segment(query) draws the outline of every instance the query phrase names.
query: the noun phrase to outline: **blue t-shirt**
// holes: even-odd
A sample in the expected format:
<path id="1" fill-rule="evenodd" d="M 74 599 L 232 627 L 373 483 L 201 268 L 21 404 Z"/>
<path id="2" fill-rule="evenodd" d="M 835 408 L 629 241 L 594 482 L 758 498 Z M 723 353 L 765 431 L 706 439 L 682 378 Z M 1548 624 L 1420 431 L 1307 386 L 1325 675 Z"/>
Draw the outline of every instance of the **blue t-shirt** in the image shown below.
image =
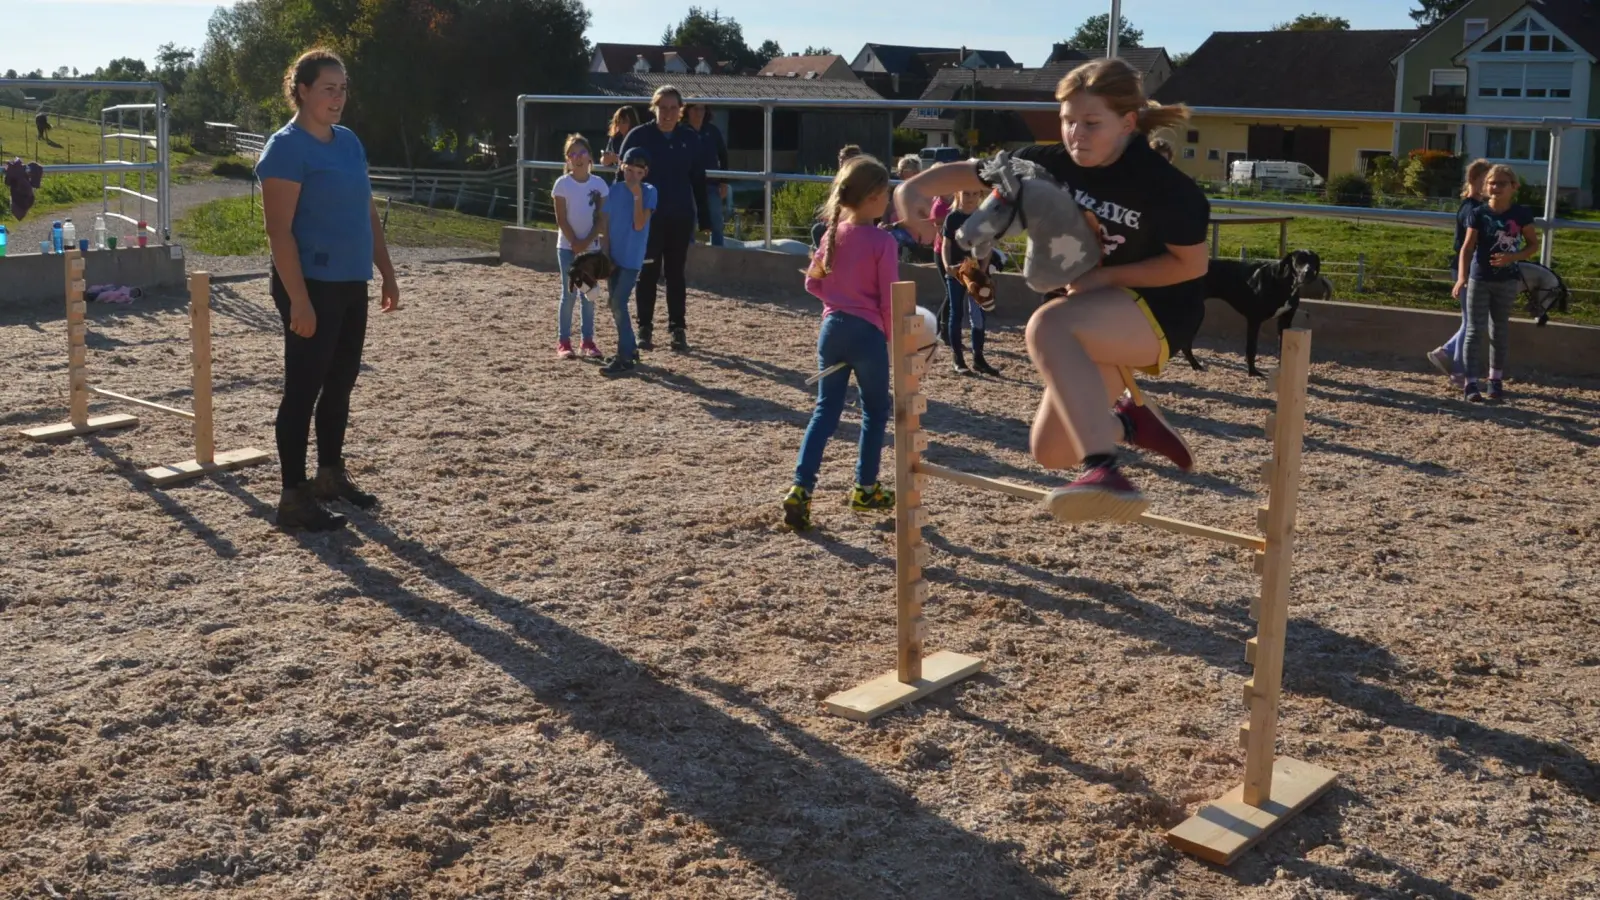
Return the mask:
<path id="1" fill-rule="evenodd" d="M 268 139 L 256 168 L 258 179 L 279 178 L 302 186 L 291 227 L 305 279 L 336 282 L 370 281 L 373 276 L 374 238 L 371 223 L 372 195 L 365 149 L 356 135 L 345 127 L 334 125 L 332 141 L 325 143 L 291 121 Z"/>
<path id="2" fill-rule="evenodd" d="M 1452 265 L 1452 269 L 1458 268 L 1461 247 L 1464 243 L 1467 230 L 1473 226 L 1479 209 L 1483 204 L 1482 200 L 1469 197 L 1464 199 L 1456 214 L 1455 237 L 1452 250 L 1453 256 L 1457 263 Z"/>
<path id="3" fill-rule="evenodd" d="M 642 229 L 634 229 L 635 197 L 618 175 L 618 181 L 611 188 L 604 207 L 608 225 L 611 258 L 618 267 L 636 270 L 642 268 L 646 253 L 650 226 L 649 217 Z M 657 208 L 658 196 L 656 187 L 646 182 L 641 184 L 644 209 L 653 211 Z"/>
<path id="4" fill-rule="evenodd" d="M 1471 267 L 1470 278 L 1482 281 L 1500 281 L 1517 277 L 1516 265 L 1493 267 L 1490 261 L 1493 254 L 1520 252 L 1526 245 L 1525 229 L 1532 225 L 1535 217 L 1531 209 L 1523 205 L 1513 204 L 1503 212 L 1496 212 L 1486 202 L 1478 208 L 1473 224 L 1478 234 Z"/>

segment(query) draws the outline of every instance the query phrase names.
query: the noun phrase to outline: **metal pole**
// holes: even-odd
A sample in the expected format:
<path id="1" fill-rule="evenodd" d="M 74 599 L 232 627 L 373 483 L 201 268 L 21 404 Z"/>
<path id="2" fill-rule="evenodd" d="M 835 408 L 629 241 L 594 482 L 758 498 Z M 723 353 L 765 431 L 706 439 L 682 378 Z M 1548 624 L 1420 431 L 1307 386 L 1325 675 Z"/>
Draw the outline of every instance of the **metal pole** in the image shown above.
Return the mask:
<path id="1" fill-rule="evenodd" d="M 158 178 L 158 224 L 161 230 L 161 239 L 163 244 L 169 243 L 171 238 L 171 193 L 170 170 L 170 122 L 164 86 L 158 86 L 156 101 L 158 160 L 160 167 Z"/>
<path id="2" fill-rule="evenodd" d="M 525 103 L 520 97 L 517 104 L 518 120 L 518 130 L 516 138 L 517 165 L 517 227 L 525 227 L 526 221 L 526 212 L 525 208 L 526 194 L 525 182 L 526 170 L 523 165 L 525 157 L 525 138 L 526 126 Z"/>
<path id="3" fill-rule="evenodd" d="M 1115 58 L 1118 54 L 1120 23 L 1120 0 L 1111 0 L 1108 26 L 1107 53 L 1107 58 Z"/>
<path id="4" fill-rule="evenodd" d="M 1553 223 L 1556 219 L 1559 184 L 1560 146 L 1563 129 L 1559 126 L 1553 126 L 1550 133 L 1550 145 L 1546 179 L 1546 191 L 1544 201 L 1544 217 L 1547 222 Z M 1540 249 L 1540 263 L 1549 267 L 1552 257 L 1552 249 L 1555 227 L 1551 225 L 1546 229 Z"/>
<path id="5" fill-rule="evenodd" d="M 764 101 L 762 106 L 764 134 L 763 149 L 764 221 L 764 249 L 772 250 L 773 234 L 773 184 L 774 166 L 773 162 L 774 118 L 774 105 L 769 101 Z"/>

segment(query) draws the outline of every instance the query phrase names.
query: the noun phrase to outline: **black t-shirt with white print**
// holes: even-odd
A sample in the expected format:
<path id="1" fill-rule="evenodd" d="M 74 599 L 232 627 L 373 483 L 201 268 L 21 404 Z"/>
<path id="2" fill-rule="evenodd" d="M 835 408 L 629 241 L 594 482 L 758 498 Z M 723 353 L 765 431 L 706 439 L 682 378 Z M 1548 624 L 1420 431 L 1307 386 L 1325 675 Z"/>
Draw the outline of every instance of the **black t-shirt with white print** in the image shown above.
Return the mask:
<path id="1" fill-rule="evenodd" d="M 1063 144 L 1032 145 L 1012 155 L 1041 165 L 1059 182 L 1071 188 L 1080 206 L 1095 213 L 1100 223 L 1105 267 L 1141 262 L 1164 254 L 1168 245 L 1187 246 L 1206 243 L 1210 205 L 1199 185 L 1155 152 L 1141 135 L 1135 135 L 1117 161 L 1105 167 L 1084 167 L 1076 164 Z M 1204 277 L 1170 286 L 1133 288 L 1145 301 L 1166 334 L 1170 349 L 1186 346 L 1197 333 L 1205 311 Z"/>

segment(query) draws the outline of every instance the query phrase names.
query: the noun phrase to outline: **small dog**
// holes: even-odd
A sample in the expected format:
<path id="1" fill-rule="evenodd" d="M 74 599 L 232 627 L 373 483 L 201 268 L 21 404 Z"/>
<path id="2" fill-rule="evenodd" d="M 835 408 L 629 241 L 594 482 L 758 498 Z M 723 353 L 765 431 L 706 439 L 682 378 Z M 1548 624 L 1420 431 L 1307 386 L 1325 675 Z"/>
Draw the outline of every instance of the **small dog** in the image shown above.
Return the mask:
<path id="1" fill-rule="evenodd" d="M 608 255 L 602 251 L 594 250 L 580 254 L 574 258 L 569 270 L 569 290 L 574 293 L 584 293 L 595 288 L 600 282 L 609 279 L 615 267 Z"/>
<path id="2" fill-rule="evenodd" d="M 1259 330 L 1263 322 L 1276 317 L 1281 349 L 1282 333 L 1291 326 L 1302 296 L 1332 299 L 1331 285 L 1320 274 L 1320 257 L 1310 250 L 1294 250 L 1277 263 L 1253 263 L 1216 259 L 1211 259 L 1205 280 L 1206 296 L 1224 300 L 1247 319 L 1246 349 L 1247 369 L 1251 376 L 1266 377 L 1256 366 Z M 1195 370 L 1203 370 L 1193 354 L 1192 345 L 1179 348 Z"/>

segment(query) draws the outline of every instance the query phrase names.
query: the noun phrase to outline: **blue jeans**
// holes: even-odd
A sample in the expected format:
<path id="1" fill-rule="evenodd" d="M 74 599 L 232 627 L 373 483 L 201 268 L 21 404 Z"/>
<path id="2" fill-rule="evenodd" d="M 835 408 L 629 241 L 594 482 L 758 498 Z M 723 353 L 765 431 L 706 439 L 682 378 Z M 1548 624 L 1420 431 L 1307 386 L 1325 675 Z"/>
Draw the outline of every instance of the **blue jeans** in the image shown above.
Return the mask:
<path id="1" fill-rule="evenodd" d="M 868 487 L 877 484 L 886 429 L 892 410 L 888 340 L 879 328 L 863 319 L 843 313 L 832 313 L 824 319 L 818 337 L 818 371 L 842 362 L 848 366 L 819 381 L 817 403 L 803 438 L 794 475 L 794 484 L 814 491 L 826 444 L 836 431 L 844 407 L 851 371 L 855 373 L 863 410 L 856 468 L 856 483 Z"/>
<path id="2" fill-rule="evenodd" d="M 576 253 L 570 249 L 558 248 L 558 261 L 561 283 L 561 297 L 559 309 L 558 338 L 563 341 L 571 341 L 571 323 L 574 299 L 580 296 L 571 291 L 569 280 L 569 272 Z M 594 303 L 585 295 L 581 295 L 582 340 L 592 341 L 594 334 Z"/>
<path id="3" fill-rule="evenodd" d="M 727 200 L 718 195 L 719 187 L 711 184 L 708 188 L 709 217 L 711 225 L 710 234 L 710 245 L 720 247 L 725 246 L 725 232 L 724 228 Z"/>
<path id="4" fill-rule="evenodd" d="M 974 299 L 967 293 L 964 285 L 953 277 L 946 277 L 946 301 L 948 312 L 948 337 L 952 347 L 960 348 L 963 319 L 969 320 L 972 330 L 981 330 L 985 328 L 984 312 Z"/>
<path id="5" fill-rule="evenodd" d="M 618 343 L 617 356 L 621 359 L 632 359 L 638 356 L 637 346 L 633 329 L 628 310 L 628 299 L 632 292 L 639 274 L 639 269 L 616 267 L 608 280 L 609 298 L 609 306 L 616 326 Z"/>

